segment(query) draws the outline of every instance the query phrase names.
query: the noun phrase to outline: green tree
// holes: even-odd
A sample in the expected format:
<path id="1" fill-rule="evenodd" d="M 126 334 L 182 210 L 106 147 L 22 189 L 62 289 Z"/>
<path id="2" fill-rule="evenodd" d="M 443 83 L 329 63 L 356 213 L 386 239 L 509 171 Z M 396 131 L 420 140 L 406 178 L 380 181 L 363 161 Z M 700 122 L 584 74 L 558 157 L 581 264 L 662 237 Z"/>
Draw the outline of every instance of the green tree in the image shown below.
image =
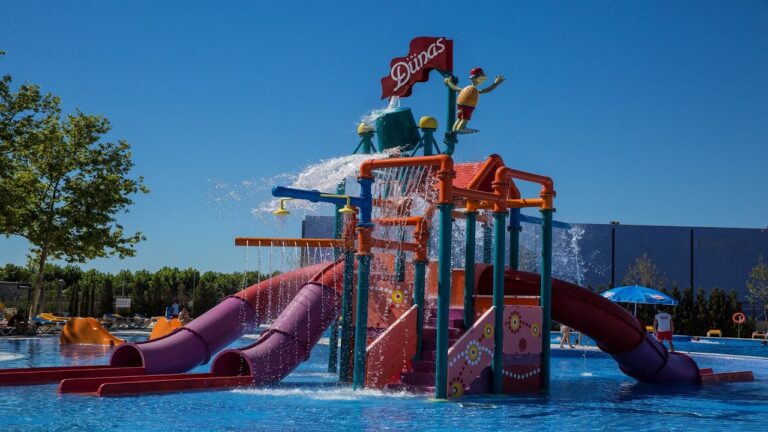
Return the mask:
<path id="1" fill-rule="evenodd" d="M 748 291 L 748 300 L 751 302 L 762 306 L 762 316 L 765 317 L 766 310 L 768 309 L 768 263 L 765 262 L 763 256 L 759 255 L 757 264 L 752 269 L 746 282 L 746 286 Z"/>
<path id="2" fill-rule="evenodd" d="M 44 270 L 49 259 L 63 259 L 69 262 L 85 262 L 91 259 L 116 255 L 122 258 L 135 255 L 134 245 L 144 238 L 141 233 L 127 234 L 116 219 L 116 215 L 126 211 L 133 202 L 131 196 L 139 192 L 147 192 L 141 177 L 135 179 L 128 177 L 133 166 L 129 144 L 122 140 L 115 143 L 101 141 L 111 128 L 109 121 L 101 116 L 87 115 L 79 111 L 62 118 L 58 99 L 50 95 L 42 96 L 37 86 L 21 86 L 17 94 L 10 91 L 11 77 L 4 77 L 0 91 L 0 146 L 5 172 L 0 178 L 0 195 L 8 194 L 3 200 L 11 200 L 0 207 L 7 212 L 0 220 L 0 234 L 21 236 L 32 244 L 30 257 L 34 263 L 33 297 L 29 312 L 31 317 L 36 314 L 45 279 Z"/>
<path id="3" fill-rule="evenodd" d="M 723 332 L 727 332 L 730 327 L 732 312 L 729 313 L 729 305 L 724 290 L 716 287 L 709 294 L 707 309 L 707 318 L 708 316 L 707 327 L 710 329 L 719 329 Z"/>
<path id="4" fill-rule="evenodd" d="M 149 303 L 147 294 L 150 290 L 152 285 L 152 274 L 145 270 L 141 270 L 134 273 L 132 279 L 131 300 L 132 312 L 137 312 L 149 316 L 162 314 L 161 310 L 151 308 Z"/>
<path id="5" fill-rule="evenodd" d="M 710 320 L 706 292 L 702 287 L 698 289 L 695 301 L 692 320 L 692 334 L 697 335 L 704 335 L 708 329 L 707 327 Z"/>
<path id="6" fill-rule="evenodd" d="M 100 311 L 101 314 L 112 313 L 114 312 L 114 294 L 113 281 L 111 276 L 105 275 L 102 281 L 99 299 Z"/>
<path id="7" fill-rule="evenodd" d="M 664 288 L 666 277 L 659 271 L 654 263 L 650 259 L 646 254 L 641 255 L 643 256 L 638 257 L 632 265 L 628 268 L 622 283 L 625 285 L 635 284 L 661 290 Z"/>
<path id="8" fill-rule="evenodd" d="M 694 306 L 695 298 L 693 290 L 691 287 L 687 287 L 682 293 L 680 297 L 679 303 L 676 309 L 680 319 L 675 321 L 676 332 L 686 334 L 694 334 L 694 324 L 695 318 Z"/>
<path id="9" fill-rule="evenodd" d="M 0 234 L 14 234 L 18 225 L 24 222 L 24 213 L 17 205 L 24 200 L 26 192 L 17 181 L 23 161 L 16 157 L 20 150 L 32 147 L 39 139 L 39 132 L 44 129 L 47 119 L 58 116 L 60 112 L 60 99 L 50 93 L 42 94 L 38 85 L 30 84 L 22 84 L 14 92 L 12 76 L 6 74 L 0 80 Z M 0 51 L 0 59 L 6 52 Z"/>
<path id="10" fill-rule="evenodd" d="M 221 274 L 214 272 L 205 272 L 201 277 L 198 285 L 193 296 L 193 313 L 195 316 L 199 316 L 217 304 L 219 298 L 223 296 L 223 289 L 220 288 L 222 281 Z"/>

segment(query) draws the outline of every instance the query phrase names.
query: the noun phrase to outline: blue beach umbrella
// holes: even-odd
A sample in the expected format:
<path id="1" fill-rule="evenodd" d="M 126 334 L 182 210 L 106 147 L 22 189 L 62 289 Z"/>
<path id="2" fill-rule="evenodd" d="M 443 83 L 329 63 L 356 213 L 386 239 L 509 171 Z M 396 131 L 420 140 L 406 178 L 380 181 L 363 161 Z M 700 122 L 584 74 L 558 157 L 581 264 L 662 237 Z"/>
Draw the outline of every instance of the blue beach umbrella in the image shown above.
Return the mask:
<path id="1" fill-rule="evenodd" d="M 634 313 L 636 314 L 637 308 L 637 304 L 643 304 L 664 305 L 675 306 L 679 303 L 675 299 L 666 294 L 651 288 L 637 285 L 618 287 L 604 292 L 600 295 L 610 300 L 619 303 L 634 303 Z"/>

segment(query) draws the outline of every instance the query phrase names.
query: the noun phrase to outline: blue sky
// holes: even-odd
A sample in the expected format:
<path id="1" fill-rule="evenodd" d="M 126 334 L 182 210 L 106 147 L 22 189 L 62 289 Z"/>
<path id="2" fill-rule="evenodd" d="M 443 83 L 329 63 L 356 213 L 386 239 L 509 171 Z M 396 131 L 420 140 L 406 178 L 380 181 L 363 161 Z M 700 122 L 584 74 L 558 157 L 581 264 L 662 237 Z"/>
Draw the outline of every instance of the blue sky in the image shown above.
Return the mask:
<path id="1" fill-rule="evenodd" d="M 482 131 L 461 142 L 455 156 L 460 160 L 479 160 L 491 153 L 501 153 L 508 165 L 554 177 L 558 192 L 556 218 L 572 222 L 604 223 L 615 219 L 627 224 L 762 227 L 768 226 L 768 1 L 593 1 L 407 2 L 225 2 L 5 2 L 0 30 L 0 48 L 9 54 L 0 62 L 0 73 L 11 73 L 17 82 L 31 81 L 62 97 L 66 109 L 106 115 L 114 126 L 110 139 L 123 138 L 132 143 L 137 175 L 144 175 L 152 194 L 136 197 L 136 205 L 120 219 L 128 229 L 141 230 L 147 237 L 135 258 L 99 260 L 86 265 L 108 271 L 175 266 L 228 271 L 244 268 L 243 251 L 232 246 L 234 236 L 274 234 L 274 227 L 250 216 L 245 208 L 222 212 L 209 198 L 212 181 L 236 183 L 299 170 L 317 160 L 351 152 L 357 143 L 356 122 L 365 112 L 381 106 L 379 79 L 387 73 L 390 58 L 405 54 L 412 36 L 447 36 L 455 41 L 455 68 L 464 85 L 470 67 L 481 66 L 489 75 L 504 74 L 508 80 L 492 94 L 484 95 L 470 125 Z M 444 127 L 445 91 L 441 81 L 434 79 L 415 88 L 413 96 L 402 102 L 418 115 L 435 115 Z M 22 239 L 0 239 L 0 262 L 23 263 L 27 245 Z M 298 236 L 298 225 L 294 222 L 282 231 Z"/>

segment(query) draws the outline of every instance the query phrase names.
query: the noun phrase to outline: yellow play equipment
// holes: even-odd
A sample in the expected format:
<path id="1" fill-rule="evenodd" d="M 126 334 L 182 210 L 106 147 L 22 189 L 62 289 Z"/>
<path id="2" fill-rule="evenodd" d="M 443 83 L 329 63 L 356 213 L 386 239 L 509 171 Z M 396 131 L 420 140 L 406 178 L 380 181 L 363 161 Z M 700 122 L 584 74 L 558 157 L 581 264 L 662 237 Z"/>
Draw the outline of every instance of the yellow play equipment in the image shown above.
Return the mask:
<path id="1" fill-rule="evenodd" d="M 154 326 L 150 335 L 149 340 L 157 339 L 167 335 L 171 333 L 178 328 L 183 327 L 183 324 L 176 318 L 169 320 L 164 317 L 159 317 Z"/>
<path id="2" fill-rule="evenodd" d="M 70 318 L 66 317 L 57 316 L 51 313 L 48 313 L 44 312 L 37 315 L 42 319 L 56 323 L 63 323 L 67 322 Z"/>
<path id="3" fill-rule="evenodd" d="M 104 345 L 115 346 L 124 343 L 124 340 L 117 338 L 107 331 L 95 318 L 87 317 L 77 317 L 68 320 L 62 329 L 60 339 L 60 344 L 81 344 Z"/>

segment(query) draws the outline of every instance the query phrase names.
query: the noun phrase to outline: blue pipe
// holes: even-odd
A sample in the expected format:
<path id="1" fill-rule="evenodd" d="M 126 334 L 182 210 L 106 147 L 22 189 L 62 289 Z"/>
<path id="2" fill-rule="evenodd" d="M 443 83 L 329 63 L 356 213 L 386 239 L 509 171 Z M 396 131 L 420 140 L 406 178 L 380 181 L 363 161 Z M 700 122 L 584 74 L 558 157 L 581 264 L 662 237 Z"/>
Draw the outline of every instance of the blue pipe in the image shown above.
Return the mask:
<path id="1" fill-rule="evenodd" d="M 523 222 L 539 225 L 542 225 L 542 219 L 537 217 L 520 214 L 520 221 Z M 571 229 L 572 225 L 567 223 L 553 220 L 551 223 L 553 228 L 566 229 Z"/>
<path id="2" fill-rule="evenodd" d="M 281 186 L 275 186 L 272 190 L 272 195 L 276 197 L 299 199 L 314 202 L 321 202 L 333 204 L 344 207 L 347 202 L 347 198 L 321 196 L 328 193 L 312 190 L 305 190 L 292 188 Z M 362 208 L 364 202 L 362 198 L 354 197 L 350 197 L 350 203 L 358 208 Z"/>
<path id="3" fill-rule="evenodd" d="M 358 178 L 358 182 L 361 187 L 361 191 L 360 198 L 354 198 L 353 202 L 360 210 L 358 225 L 360 227 L 373 227 L 372 218 L 373 197 L 372 192 L 372 186 L 374 182 L 374 179 L 362 178 Z"/>

